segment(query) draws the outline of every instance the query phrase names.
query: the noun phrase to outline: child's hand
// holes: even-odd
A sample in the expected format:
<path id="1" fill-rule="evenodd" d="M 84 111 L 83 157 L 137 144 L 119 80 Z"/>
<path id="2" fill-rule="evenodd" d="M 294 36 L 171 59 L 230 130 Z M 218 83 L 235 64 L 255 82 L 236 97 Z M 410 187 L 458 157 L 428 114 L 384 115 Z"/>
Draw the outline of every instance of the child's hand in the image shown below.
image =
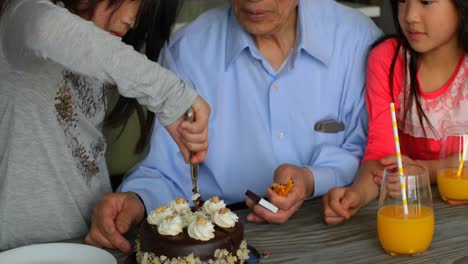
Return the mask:
<path id="1" fill-rule="evenodd" d="M 395 155 L 390 155 L 381 159 L 380 162 L 384 167 L 390 167 L 392 166 L 397 167 L 398 163 L 397 162 L 397 156 Z M 401 156 L 403 165 L 404 167 L 404 164 L 418 164 L 418 162 L 408 157 L 408 156 L 403 155 Z"/>
<path id="2" fill-rule="evenodd" d="M 327 194 L 323 195 L 322 208 L 322 213 L 324 220 L 326 224 L 336 224 L 340 223 L 345 220 L 349 220 L 361 207 L 361 199 L 359 193 L 351 188 L 347 187 L 339 187 L 331 189 Z"/>
<path id="3" fill-rule="evenodd" d="M 397 174 L 387 176 L 385 185 L 386 189 L 390 196 L 396 198 L 401 196 L 401 189 L 399 176 Z M 391 155 L 386 157 L 385 157 L 380 160 L 380 164 L 384 167 L 390 169 L 395 168 L 393 169 L 398 170 L 397 155 Z M 374 181 L 380 188 L 383 180 L 384 169 L 380 169 L 373 172 Z M 404 164 L 416 164 L 417 162 L 407 156 L 402 155 L 402 162 L 404 168 Z"/>
<path id="4" fill-rule="evenodd" d="M 398 164 L 397 163 L 397 159 L 396 155 L 390 155 L 383 158 L 379 161 L 382 166 L 392 168 L 392 167 L 397 168 Z M 374 182 L 380 187 L 382 183 L 383 175 L 384 172 L 383 169 L 379 169 L 372 172 L 372 173 L 374 177 Z M 409 156 L 402 155 L 402 162 L 403 164 L 410 163 L 415 164 L 418 163 L 414 160 L 408 157 Z M 388 181 L 393 182 L 391 179 Z"/>
<path id="5" fill-rule="evenodd" d="M 185 120 L 185 115 L 182 116 L 174 122 L 166 127 L 169 133 L 176 143 L 180 150 L 186 163 L 200 163 L 205 160 L 208 147 L 208 123 L 211 110 L 209 105 L 200 97 L 198 97 L 192 106 L 194 113 L 194 121 L 192 122 Z M 194 153 L 190 161 L 190 152 Z"/>
<path id="6" fill-rule="evenodd" d="M 467 205 L 468 203 L 468 201 L 459 201 L 451 200 L 447 200 L 447 203 L 450 205 Z"/>

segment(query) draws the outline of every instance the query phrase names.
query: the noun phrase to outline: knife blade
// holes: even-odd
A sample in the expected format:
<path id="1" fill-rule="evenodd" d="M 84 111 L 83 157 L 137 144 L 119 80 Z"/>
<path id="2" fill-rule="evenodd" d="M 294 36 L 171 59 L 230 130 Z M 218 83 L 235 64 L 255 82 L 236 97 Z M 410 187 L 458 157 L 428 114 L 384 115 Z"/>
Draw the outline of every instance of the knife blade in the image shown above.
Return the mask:
<path id="1" fill-rule="evenodd" d="M 198 164 L 196 163 L 191 163 L 191 160 L 194 154 L 193 152 L 190 152 L 190 170 L 193 188 L 192 191 L 194 194 L 198 193 L 198 183 L 197 185 L 198 177 Z M 194 113 L 192 108 L 190 107 L 187 111 L 186 116 L 186 120 L 190 122 L 193 122 L 194 120 Z"/>

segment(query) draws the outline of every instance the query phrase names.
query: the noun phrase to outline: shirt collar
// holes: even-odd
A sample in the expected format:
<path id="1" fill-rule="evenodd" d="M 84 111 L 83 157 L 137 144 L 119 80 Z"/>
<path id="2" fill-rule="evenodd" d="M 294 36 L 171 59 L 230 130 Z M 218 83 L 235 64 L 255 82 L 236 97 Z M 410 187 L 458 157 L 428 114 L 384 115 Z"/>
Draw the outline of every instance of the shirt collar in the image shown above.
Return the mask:
<path id="1" fill-rule="evenodd" d="M 327 32 L 328 27 L 326 25 L 325 17 L 321 14 L 322 10 L 321 1 L 300 0 L 298 6 L 298 38 L 296 52 L 303 50 L 311 56 L 317 59 L 327 65 L 332 54 L 332 38 L 332 34 Z M 249 33 L 245 31 L 235 16 L 231 8 L 228 8 L 228 24 L 226 42 L 226 68 L 230 65 L 244 49 L 249 48 L 253 57 L 261 59 L 260 55 L 255 53 L 256 49 Z M 304 8 L 307 4 L 311 5 L 310 8 Z"/>
<path id="2" fill-rule="evenodd" d="M 241 24 L 240 24 L 231 8 L 228 8 L 228 19 L 226 43 L 226 63 L 225 67 L 227 68 L 237 57 L 244 49 L 248 48 L 252 49 L 253 42 L 251 37 L 249 33 L 245 31 Z M 251 49 L 251 51 L 253 56 L 256 57 L 253 53 Z M 259 55 L 257 59 L 260 59 Z"/>
<path id="3" fill-rule="evenodd" d="M 298 16 L 299 14 L 298 22 L 298 50 L 303 50 L 313 57 L 325 64 L 328 65 L 332 54 L 332 45 L 333 41 L 332 38 L 333 34 L 328 30 L 329 28 L 324 12 L 322 4 L 325 1 L 309 0 L 300 0 L 299 3 Z M 304 7 L 309 4 L 308 8 Z"/>

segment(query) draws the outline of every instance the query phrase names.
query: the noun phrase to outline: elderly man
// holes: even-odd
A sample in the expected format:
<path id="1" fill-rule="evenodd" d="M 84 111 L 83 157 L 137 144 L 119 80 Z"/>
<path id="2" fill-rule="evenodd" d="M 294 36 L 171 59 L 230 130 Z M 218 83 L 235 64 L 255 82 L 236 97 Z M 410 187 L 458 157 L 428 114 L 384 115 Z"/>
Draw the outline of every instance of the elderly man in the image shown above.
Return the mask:
<path id="1" fill-rule="evenodd" d="M 199 166 L 199 190 L 204 199 L 219 195 L 228 204 L 244 202 L 246 189 L 263 194 L 281 210 L 274 214 L 247 198 L 246 203 L 253 210 L 246 219 L 257 222 L 283 223 L 300 208 L 305 198 L 321 196 L 331 188 L 350 184 L 355 176 L 366 140 L 366 114 L 363 95 L 365 76 L 366 57 L 370 46 L 381 33 L 371 20 L 360 13 L 330 0 L 230 0 L 230 6 L 209 11 L 175 34 L 161 56 L 161 63 L 192 84 L 213 108 L 209 126 L 209 138 L 210 146 L 205 162 Z M 171 142 L 169 135 L 159 124 L 153 130 L 151 149 L 145 160 L 131 172 L 120 187 L 121 193 L 107 195 L 95 209 L 92 228 L 86 239 L 89 244 L 129 250 L 130 246 L 122 236 L 132 225 L 141 221 L 146 212 L 181 195 L 190 200 L 192 187 L 189 170 L 175 144 Z M 286 197 L 277 195 L 267 187 L 273 182 L 285 183 L 292 178 L 295 185 Z"/>

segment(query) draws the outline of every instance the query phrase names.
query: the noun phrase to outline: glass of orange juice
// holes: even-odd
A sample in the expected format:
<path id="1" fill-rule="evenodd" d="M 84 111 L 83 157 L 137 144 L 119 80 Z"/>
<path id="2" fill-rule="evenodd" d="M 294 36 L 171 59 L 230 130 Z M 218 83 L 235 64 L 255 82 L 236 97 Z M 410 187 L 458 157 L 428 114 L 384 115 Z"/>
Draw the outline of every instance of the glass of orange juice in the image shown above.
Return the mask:
<path id="1" fill-rule="evenodd" d="M 425 167 L 413 164 L 403 164 L 405 184 L 405 189 L 407 204 L 407 213 L 405 213 L 399 175 L 398 168 L 385 168 L 384 173 L 379 200 L 379 206 L 377 218 L 377 225 L 379 240 L 384 250 L 391 255 L 410 255 L 419 254 L 425 251 L 430 245 L 432 241 L 434 230 L 434 217 L 430 182 L 427 169 Z"/>
<path id="2" fill-rule="evenodd" d="M 437 178 L 438 188 L 441 196 L 443 200 L 449 200 L 468 201 L 468 163 L 467 159 L 468 137 L 468 121 L 444 121 L 444 131 L 441 146 L 439 166 Z"/>

